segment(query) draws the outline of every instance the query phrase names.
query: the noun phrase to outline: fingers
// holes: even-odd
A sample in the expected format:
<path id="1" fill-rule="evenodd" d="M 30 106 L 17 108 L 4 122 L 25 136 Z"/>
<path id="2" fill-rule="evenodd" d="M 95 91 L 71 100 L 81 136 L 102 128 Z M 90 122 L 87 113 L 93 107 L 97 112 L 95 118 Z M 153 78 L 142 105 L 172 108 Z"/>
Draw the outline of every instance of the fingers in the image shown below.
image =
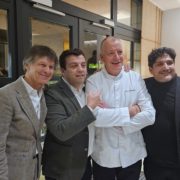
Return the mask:
<path id="1" fill-rule="evenodd" d="M 101 103 L 100 92 L 96 91 L 92 92 L 89 92 L 87 95 L 87 105 L 93 109 Z"/>
<path id="2" fill-rule="evenodd" d="M 141 112 L 141 111 L 140 107 L 136 104 L 137 105 L 133 105 L 129 107 L 129 111 L 130 117 L 132 117 L 136 115 L 137 113 Z"/>

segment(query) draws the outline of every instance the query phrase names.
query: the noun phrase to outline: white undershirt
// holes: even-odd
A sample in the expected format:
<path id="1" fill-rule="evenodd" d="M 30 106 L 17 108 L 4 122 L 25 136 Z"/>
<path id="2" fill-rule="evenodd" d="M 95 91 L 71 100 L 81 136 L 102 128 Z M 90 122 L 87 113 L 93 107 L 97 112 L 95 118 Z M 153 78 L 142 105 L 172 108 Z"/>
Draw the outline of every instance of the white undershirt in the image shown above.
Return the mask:
<path id="1" fill-rule="evenodd" d="M 83 87 L 78 90 L 74 87 L 68 82 L 67 81 L 65 78 L 62 78 L 67 85 L 68 85 L 75 96 L 81 107 L 81 109 L 84 105 L 85 107 L 86 101 L 85 92 L 83 90 L 84 85 L 81 86 Z"/>
<path id="2" fill-rule="evenodd" d="M 43 92 L 43 90 L 42 89 L 38 91 L 37 90 L 32 88 L 24 79 L 22 76 L 23 85 L 24 84 L 26 88 L 26 89 L 31 100 L 34 108 L 37 115 L 38 119 L 40 119 L 40 111 L 41 107 L 40 106 L 40 102 Z"/>

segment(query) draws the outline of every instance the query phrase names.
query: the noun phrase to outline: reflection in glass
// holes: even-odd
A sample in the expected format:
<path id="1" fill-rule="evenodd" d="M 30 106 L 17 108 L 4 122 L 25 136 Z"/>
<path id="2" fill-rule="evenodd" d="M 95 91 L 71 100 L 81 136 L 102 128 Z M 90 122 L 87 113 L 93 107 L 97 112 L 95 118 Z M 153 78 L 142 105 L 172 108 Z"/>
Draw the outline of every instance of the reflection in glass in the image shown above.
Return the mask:
<path id="1" fill-rule="evenodd" d="M 130 26 L 134 28 L 141 29 L 142 10 L 142 3 L 140 1 L 134 0 L 125 0 L 127 1 L 122 0 L 118 0 L 117 15 L 117 21 L 123 24 Z"/>
<path id="2" fill-rule="evenodd" d="M 45 45 L 50 47 L 51 48 L 56 52 L 58 56 L 62 53 L 63 50 L 69 49 L 70 46 L 69 41 L 69 31 L 70 29 L 68 27 L 51 23 L 38 20 L 34 18 L 31 18 L 32 34 L 32 45 L 37 44 Z M 60 75 L 60 71 L 59 66 L 55 72 L 55 76 L 59 76 Z"/>
<path id="3" fill-rule="evenodd" d="M 111 4 L 111 0 L 97 0 L 91 1 L 85 0 L 81 1 L 83 0 L 75 0 L 77 1 L 71 0 L 62 0 L 67 3 L 75 6 L 80 8 L 91 12 L 102 16 L 110 19 L 110 14 Z"/>
<path id="4" fill-rule="evenodd" d="M 141 69 L 139 68 L 141 68 L 140 64 L 141 66 L 140 61 L 140 43 L 134 43 L 134 67 L 133 68 L 136 72 L 141 73 Z"/>
<path id="5" fill-rule="evenodd" d="M 118 7 L 117 12 L 118 12 L 117 17 L 117 21 L 121 23 L 125 24 L 129 26 L 131 25 L 131 0 L 125 0 L 127 1 L 122 0 L 118 0 L 118 5 L 117 9 Z"/>
<path id="6" fill-rule="evenodd" d="M 9 50 L 8 37 L 8 33 L 7 29 L 8 31 L 7 15 L 7 11 L 5 10 L 0 9 L 0 23 L 1 21 L 0 26 L 0 77 L 6 77 L 11 76 L 11 60 L 9 58 L 8 54 Z"/>
<path id="7" fill-rule="evenodd" d="M 131 42 L 130 41 L 122 40 L 121 39 L 122 43 L 123 50 L 124 62 L 126 64 L 130 64 L 131 63 L 130 60 L 131 55 L 130 54 L 131 50 L 130 52 L 131 46 Z"/>
<path id="8" fill-rule="evenodd" d="M 102 66 L 100 59 L 100 46 L 101 42 L 105 37 L 105 36 L 89 32 L 87 32 L 87 31 L 83 33 L 85 33 L 85 37 L 84 41 L 83 48 L 82 48 L 86 56 L 87 62 L 88 75 L 89 75 L 93 74 L 96 70 L 100 69 Z"/>

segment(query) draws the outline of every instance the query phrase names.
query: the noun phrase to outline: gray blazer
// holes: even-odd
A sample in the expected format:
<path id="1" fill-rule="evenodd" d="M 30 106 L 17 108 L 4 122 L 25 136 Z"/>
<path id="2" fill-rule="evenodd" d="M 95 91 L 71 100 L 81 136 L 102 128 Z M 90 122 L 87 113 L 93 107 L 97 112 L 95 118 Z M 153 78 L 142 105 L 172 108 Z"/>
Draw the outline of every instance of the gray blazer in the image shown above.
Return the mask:
<path id="1" fill-rule="evenodd" d="M 41 99 L 41 113 L 40 120 L 38 119 L 31 100 L 20 77 L 19 79 L 12 83 L 0 89 L 0 151 L 0 180 L 37 180 L 37 174 L 40 175 L 40 167 L 41 157 L 42 151 L 40 141 L 40 131 L 47 112 L 44 95 Z M 38 151 L 38 157 L 35 155 Z"/>
<path id="2" fill-rule="evenodd" d="M 49 177 L 54 178 L 58 180 L 80 180 L 82 177 L 86 166 L 87 158 L 88 138 L 88 134 L 87 125 L 96 120 L 93 114 L 87 106 L 81 108 L 76 98 L 66 83 L 60 78 L 60 81 L 51 87 L 45 94 L 47 105 L 48 111 L 46 120 L 47 128 L 48 129 L 44 144 L 43 157 L 43 174 Z"/>

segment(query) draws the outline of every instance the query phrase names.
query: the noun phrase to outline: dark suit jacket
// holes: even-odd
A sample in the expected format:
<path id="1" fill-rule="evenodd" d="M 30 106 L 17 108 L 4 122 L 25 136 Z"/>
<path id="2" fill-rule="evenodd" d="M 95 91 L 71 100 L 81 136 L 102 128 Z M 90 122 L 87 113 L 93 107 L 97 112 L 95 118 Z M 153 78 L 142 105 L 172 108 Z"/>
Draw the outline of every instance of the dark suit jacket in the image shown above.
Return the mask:
<path id="1" fill-rule="evenodd" d="M 179 165 L 180 163 L 180 77 L 177 77 L 176 86 L 175 103 L 175 120 L 176 134 L 177 140 L 176 138 L 177 143 L 177 147 L 178 157 L 177 157 L 179 161 Z M 146 136 L 149 139 L 150 139 L 152 131 L 151 133 L 151 126 L 149 126 L 145 128 L 142 131 L 145 139 L 144 139 L 146 144 L 147 143 L 148 143 L 147 145 L 149 150 L 151 149 L 151 145 L 150 140 L 147 141 L 149 142 L 146 142 Z M 154 78 L 152 77 L 150 78 L 145 79 L 145 81 L 147 88 L 149 90 L 150 96 L 151 94 L 151 88 L 153 88 L 153 80 Z M 168 147 L 167 149 L 163 149 L 163 151 L 165 151 L 169 152 L 169 151 Z M 166 165 L 164 164 L 166 163 L 162 162 L 163 165 Z M 158 141 L 157 144 L 157 149 L 159 145 L 158 146 Z M 160 93 L 159 91 L 158 93 Z M 156 121 L 155 122 L 156 124 Z M 158 137 L 158 134 L 157 135 Z"/>
<path id="2" fill-rule="evenodd" d="M 31 100 L 20 77 L 18 80 L 0 89 L 0 151 L 0 180 L 37 180 L 37 162 L 38 160 L 38 170 L 40 169 L 41 161 L 41 157 L 42 151 L 40 143 L 40 130 L 43 124 L 46 114 L 46 108 L 45 99 L 42 95 L 41 104 L 41 115 L 40 120 L 38 119 Z M 39 158 L 33 158 L 36 154 L 36 149 L 39 154 Z M 40 171 L 38 172 L 40 175 Z"/>
<path id="3" fill-rule="evenodd" d="M 43 174 L 50 177 L 55 178 L 58 180 L 80 180 L 83 175 L 87 161 L 88 135 L 87 125 L 96 120 L 92 113 L 87 106 L 81 108 L 76 98 L 72 92 L 67 84 L 61 79 L 58 83 L 49 88 L 45 94 L 48 111 L 46 120 L 47 128 L 47 132 L 44 145 L 43 156 L 43 162 L 42 160 L 43 168 Z"/>

